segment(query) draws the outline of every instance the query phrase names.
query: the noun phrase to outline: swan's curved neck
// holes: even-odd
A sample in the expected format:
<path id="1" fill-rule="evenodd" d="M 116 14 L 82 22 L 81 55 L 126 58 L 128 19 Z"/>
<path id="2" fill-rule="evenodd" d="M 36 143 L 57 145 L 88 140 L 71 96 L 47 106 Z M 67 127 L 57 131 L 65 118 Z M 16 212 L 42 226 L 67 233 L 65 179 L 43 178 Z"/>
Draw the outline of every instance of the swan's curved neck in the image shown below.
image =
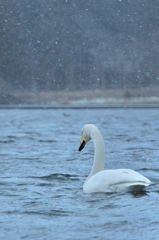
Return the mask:
<path id="1" fill-rule="evenodd" d="M 100 130 L 95 129 L 95 130 L 91 132 L 91 137 L 94 143 L 94 149 L 95 151 L 93 165 L 91 171 L 88 177 L 89 178 L 93 175 L 100 171 L 104 169 L 104 162 L 105 158 L 104 143 L 103 138 L 99 131 Z"/>

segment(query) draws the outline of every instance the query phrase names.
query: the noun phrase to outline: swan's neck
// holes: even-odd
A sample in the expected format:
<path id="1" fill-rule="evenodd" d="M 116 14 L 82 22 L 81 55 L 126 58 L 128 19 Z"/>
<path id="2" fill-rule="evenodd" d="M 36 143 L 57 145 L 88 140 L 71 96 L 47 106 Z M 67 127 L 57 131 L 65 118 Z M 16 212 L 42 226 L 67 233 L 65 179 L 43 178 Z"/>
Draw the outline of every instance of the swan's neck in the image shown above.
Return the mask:
<path id="1" fill-rule="evenodd" d="M 91 137 L 94 143 L 94 152 L 95 150 L 93 165 L 90 173 L 88 177 L 89 178 L 93 175 L 100 171 L 104 169 L 104 162 L 105 158 L 104 143 L 103 138 L 99 131 L 98 130 L 91 132 Z"/>

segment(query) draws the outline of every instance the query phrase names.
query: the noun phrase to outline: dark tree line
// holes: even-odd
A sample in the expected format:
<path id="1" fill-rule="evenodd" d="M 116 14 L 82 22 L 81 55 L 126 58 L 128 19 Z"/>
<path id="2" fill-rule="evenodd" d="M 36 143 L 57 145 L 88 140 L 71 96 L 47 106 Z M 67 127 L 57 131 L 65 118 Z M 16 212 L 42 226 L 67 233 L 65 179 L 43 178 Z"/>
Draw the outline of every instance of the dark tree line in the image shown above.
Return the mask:
<path id="1" fill-rule="evenodd" d="M 59 0 L 22 0 L 0 0 L 0 87 L 1 91 L 13 89 L 34 91 L 38 90 L 75 89 L 82 89 L 130 87 L 136 87 L 154 85 L 159 85 L 159 1 L 139 0 L 141 1 L 124 0 Z"/>

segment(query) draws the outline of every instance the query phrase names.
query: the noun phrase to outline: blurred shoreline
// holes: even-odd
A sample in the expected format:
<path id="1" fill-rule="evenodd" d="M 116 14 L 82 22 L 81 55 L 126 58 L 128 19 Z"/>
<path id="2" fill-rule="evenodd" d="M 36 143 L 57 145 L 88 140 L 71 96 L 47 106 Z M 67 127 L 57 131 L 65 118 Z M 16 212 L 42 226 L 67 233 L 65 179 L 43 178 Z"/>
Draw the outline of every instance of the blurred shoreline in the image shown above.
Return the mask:
<path id="1" fill-rule="evenodd" d="M 0 99 L 0 105 L 29 105 L 74 105 L 72 106 L 79 105 L 77 106 L 84 105 L 135 105 L 140 105 L 147 104 L 145 105 L 159 104 L 159 87 L 136 88 L 118 89 L 98 90 L 68 91 L 70 90 L 56 91 L 43 91 L 35 92 L 21 91 L 3 94 L 1 94 Z"/>

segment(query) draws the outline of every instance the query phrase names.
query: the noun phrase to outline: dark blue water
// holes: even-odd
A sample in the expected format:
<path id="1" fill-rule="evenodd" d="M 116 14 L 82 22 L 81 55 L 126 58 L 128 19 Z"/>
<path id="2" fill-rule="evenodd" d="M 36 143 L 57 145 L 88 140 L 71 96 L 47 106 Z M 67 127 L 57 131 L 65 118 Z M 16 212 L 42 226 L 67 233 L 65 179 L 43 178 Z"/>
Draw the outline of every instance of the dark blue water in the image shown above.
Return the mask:
<path id="1" fill-rule="evenodd" d="M 10 240 L 14 239 L 43 240 L 59 239 L 60 240 L 79 240 L 94 239 L 101 240 L 105 239 L 110 240 L 136 240 L 158 240 L 159 236 L 159 122 L 159 110 L 155 109 L 99 110 L 84 110 L 0 110 L 0 239 Z M 130 194 L 84 194 L 82 191 L 82 186 L 87 175 L 91 167 L 93 155 L 93 146 L 91 142 L 87 145 L 82 153 L 77 151 L 79 145 L 80 131 L 84 123 L 95 123 L 100 129 L 104 137 L 106 149 L 106 168 L 131 168 L 140 172 L 150 179 L 154 184 L 148 188 L 147 194 L 134 196 Z"/>

